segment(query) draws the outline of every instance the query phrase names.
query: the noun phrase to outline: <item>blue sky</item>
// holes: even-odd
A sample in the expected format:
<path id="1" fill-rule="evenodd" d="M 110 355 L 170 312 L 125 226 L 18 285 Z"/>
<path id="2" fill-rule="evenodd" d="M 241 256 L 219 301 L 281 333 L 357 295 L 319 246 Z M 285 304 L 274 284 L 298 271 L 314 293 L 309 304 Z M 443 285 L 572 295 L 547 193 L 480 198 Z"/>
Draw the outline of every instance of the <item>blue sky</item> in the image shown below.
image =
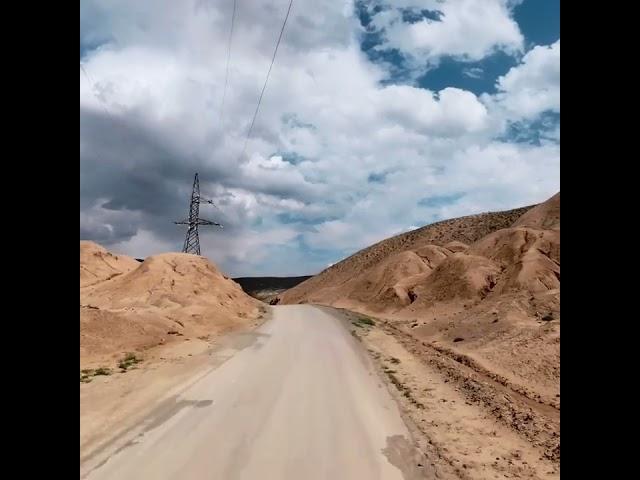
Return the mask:
<path id="1" fill-rule="evenodd" d="M 202 192 L 215 200 L 220 209 L 202 206 L 203 216 L 224 222 L 224 231 L 201 230 L 202 252 L 232 275 L 309 275 L 378 240 L 437 220 L 486 211 L 511 208 L 545 200 L 559 190 L 560 109 L 559 104 L 559 0 L 468 0 L 326 1 L 294 5 L 252 135 L 242 155 L 246 134 L 288 2 L 281 0 L 238 1 L 228 80 L 225 76 L 232 2 L 150 0 L 102 2 L 81 2 L 80 42 L 81 166 L 81 238 L 94 240 L 117 252 L 139 257 L 181 248 L 183 231 L 171 223 L 187 214 L 189 190 L 195 170 L 200 173 Z"/>

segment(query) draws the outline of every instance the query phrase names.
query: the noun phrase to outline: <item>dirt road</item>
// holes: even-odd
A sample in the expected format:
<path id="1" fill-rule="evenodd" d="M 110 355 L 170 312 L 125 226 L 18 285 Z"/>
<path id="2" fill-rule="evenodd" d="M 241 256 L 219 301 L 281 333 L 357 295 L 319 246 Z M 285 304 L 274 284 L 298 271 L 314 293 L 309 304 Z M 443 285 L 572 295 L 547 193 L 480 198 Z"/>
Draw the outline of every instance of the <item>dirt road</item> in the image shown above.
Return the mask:
<path id="1" fill-rule="evenodd" d="M 306 479 L 397 479 L 411 480 L 430 477 L 413 447 L 396 405 L 376 373 L 361 345 L 351 336 L 338 319 L 319 309 L 304 305 L 274 307 L 272 319 L 256 330 L 254 340 L 222 365 L 210 370 L 180 394 L 167 402 L 108 448 L 86 459 L 81 465 L 81 477 L 92 480 L 105 479 L 127 480 L 198 479 Z"/>

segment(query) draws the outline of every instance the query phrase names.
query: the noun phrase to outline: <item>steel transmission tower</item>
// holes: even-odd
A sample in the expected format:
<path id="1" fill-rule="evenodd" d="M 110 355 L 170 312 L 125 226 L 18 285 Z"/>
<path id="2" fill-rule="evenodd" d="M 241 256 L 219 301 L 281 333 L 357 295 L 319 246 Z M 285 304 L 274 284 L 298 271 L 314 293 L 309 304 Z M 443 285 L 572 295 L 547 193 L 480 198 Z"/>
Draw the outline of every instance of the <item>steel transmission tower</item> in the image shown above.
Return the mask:
<path id="1" fill-rule="evenodd" d="M 194 180 L 190 204 L 190 207 L 188 220 L 173 222 L 178 225 L 188 225 L 188 229 L 186 235 L 182 252 L 198 255 L 201 255 L 199 242 L 198 229 L 198 225 L 213 225 L 223 227 L 220 223 L 209 221 L 199 217 L 199 207 L 200 203 L 208 203 L 214 205 L 213 201 L 201 198 L 200 195 L 198 173 L 196 173 Z"/>

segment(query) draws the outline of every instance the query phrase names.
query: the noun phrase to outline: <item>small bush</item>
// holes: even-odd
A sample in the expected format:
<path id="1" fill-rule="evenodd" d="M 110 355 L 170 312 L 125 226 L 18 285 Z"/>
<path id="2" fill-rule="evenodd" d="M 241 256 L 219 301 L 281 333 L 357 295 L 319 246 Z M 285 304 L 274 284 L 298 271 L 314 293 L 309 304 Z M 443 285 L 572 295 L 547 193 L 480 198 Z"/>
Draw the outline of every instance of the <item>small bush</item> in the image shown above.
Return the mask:
<path id="1" fill-rule="evenodd" d="M 375 321 L 372 319 L 368 317 L 361 316 L 356 320 L 352 321 L 352 324 L 359 327 L 371 326 L 375 325 Z"/>
<path id="2" fill-rule="evenodd" d="M 374 320 L 368 317 L 361 317 L 359 320 L 360 323 L 371 326 L 375 325 L 375 324 Z"/>
<path id="3" fill-rule="evenodd" d="M 139 363 L 143 360 L 139 358 L 133 353 L 127 353 L 123 359 L 118 363 L 118 367 L 120 368 L 122 372 L 126 372 L 130 368 Z"/>
<path id="4" fill-rule="evenodd" d="M 82 369 L 80 373 L 80 383 L 90 383 L 95 376 L 107 376 L 113 373 L 111 369 L 106 367 L 102 367 L 95 369 Z"/>

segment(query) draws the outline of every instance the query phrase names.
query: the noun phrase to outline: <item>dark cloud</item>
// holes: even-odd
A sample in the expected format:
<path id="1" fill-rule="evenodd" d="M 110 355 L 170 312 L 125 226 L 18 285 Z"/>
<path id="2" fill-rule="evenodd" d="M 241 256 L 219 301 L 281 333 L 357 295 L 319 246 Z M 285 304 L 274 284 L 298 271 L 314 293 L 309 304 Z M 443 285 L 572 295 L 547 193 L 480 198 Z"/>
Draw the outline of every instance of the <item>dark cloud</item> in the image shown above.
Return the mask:
<path id="1" fill-rule="evenodd" d="M 176 227 L 170 223 L 185 217 L 188 211 L 188 203 L 194 173 L 198 171 L 202 184 L 223 183 L 228 179 L 227 171 L 192 152 L 181 152 L 165 138 L 135 120 L 96 113 L 81 109 L 81 123 L 80 200 L 81 212 L 89 212 L 101 200 L 100 211 L 136 212 L 137 227 L 150 229 L 170 239 L 175 238 Z M 110 219 L 116 222 L 111 233 L 102 228 L 83 227 L 81 231 L 85 236 L 111 242 L 126 240 L 138 231 L 127 219 L 127 215 L 112 215 Z"/>

